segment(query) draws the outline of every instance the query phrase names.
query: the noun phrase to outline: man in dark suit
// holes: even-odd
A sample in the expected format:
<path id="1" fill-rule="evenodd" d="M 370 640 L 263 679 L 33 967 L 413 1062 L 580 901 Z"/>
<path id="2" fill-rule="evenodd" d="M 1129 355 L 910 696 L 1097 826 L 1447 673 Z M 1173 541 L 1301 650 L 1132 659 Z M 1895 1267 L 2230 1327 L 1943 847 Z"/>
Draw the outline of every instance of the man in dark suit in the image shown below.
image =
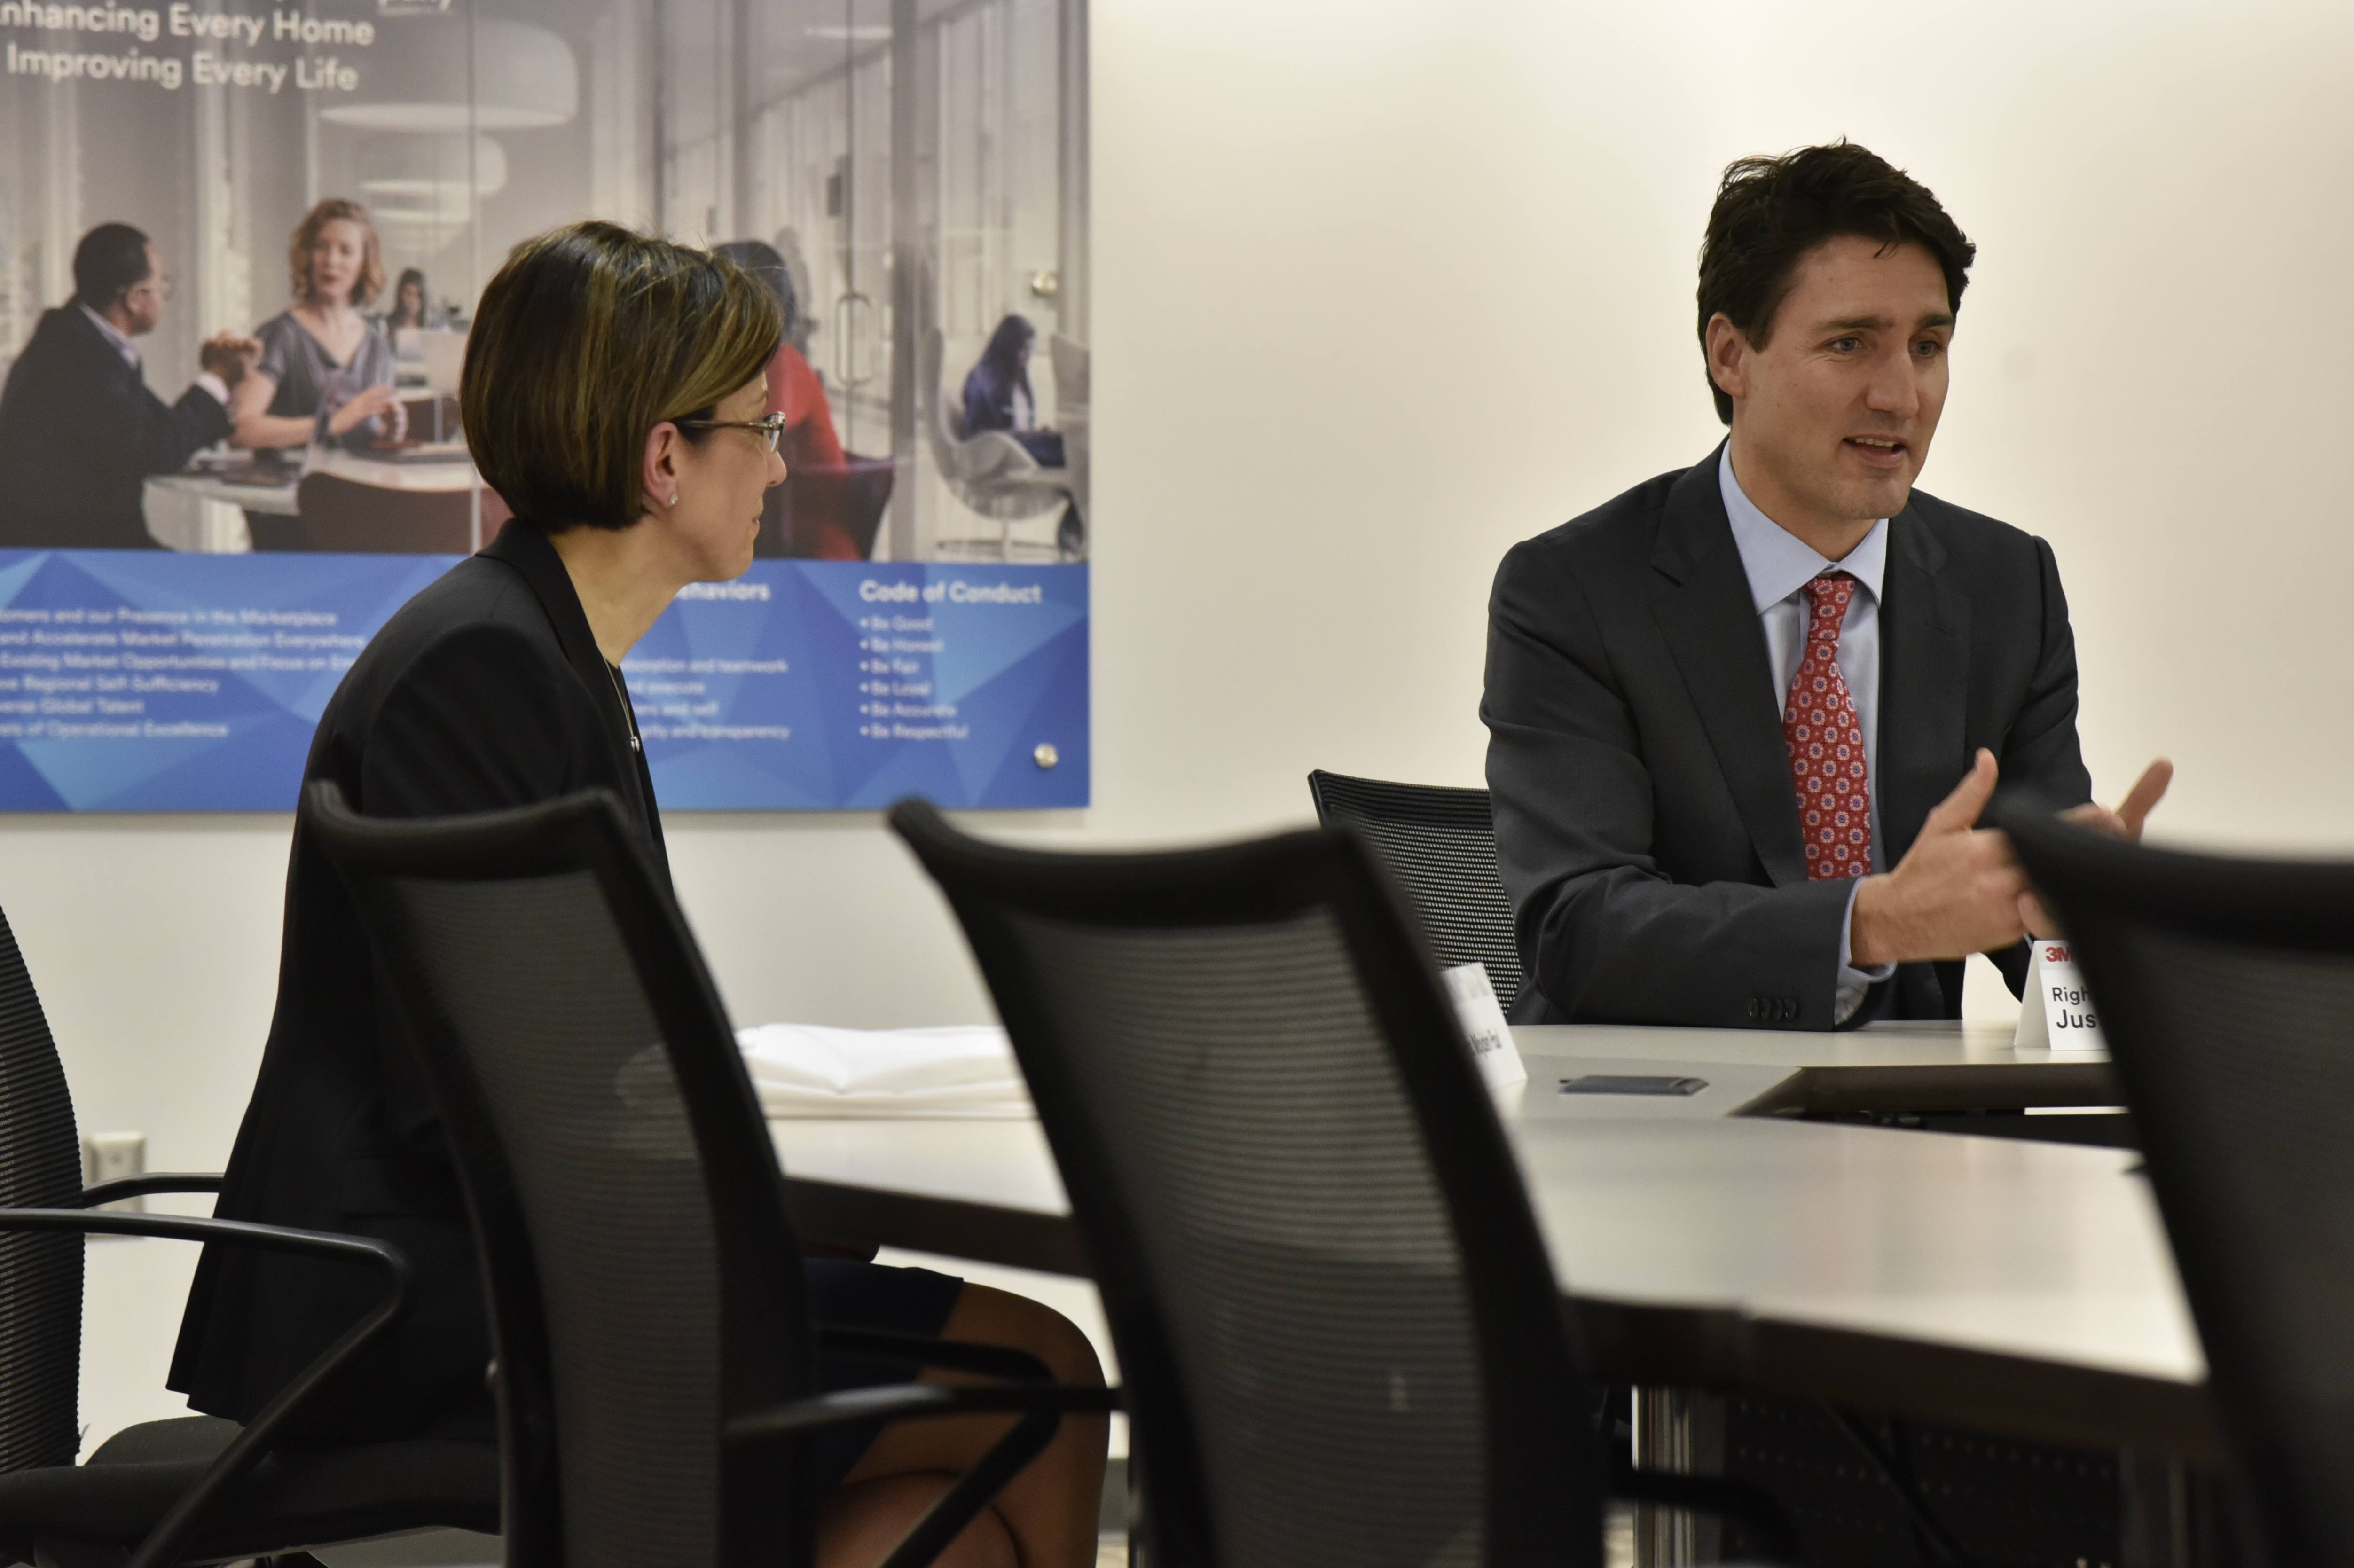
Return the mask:
<path id="1" fill-rule="evenodd" d="M 1863 148 L 1842 143 L 1732 164 L 1712 213 L 1700 269 L 1699 332 L 1726 441 L 1694 468 L 1659 476 L 1509 553 L 1494 583 L 1484 704 L 1498 853 L 1530 984 L 1516 1009 L 1522 1022 L 1600 1021 L 1824 1029 L 1881 1018 L 1958 1018 L 1965 956 L 1988 951 L 2020 987 L 2029 930 L 2049 928 L 2001 833 L 1975 825 L 1999 778 L 2134 837 L 2171 773 L 2156 762 L 2115 812 L 2093 805 L 2075 730 L 2078 672 L 2053 553 L 2041 539 L 1913 489 L 1943 409 L 1955 317 L 1975 249 L 1929 191 Z"/>
<path id="2" fill-rule="evenodd" d="M 90 230 L 76 248 L 74 300 L 45 313 L 0 389 L 0 547 L 154 548 L 143 510 L 144 478 L 180 470 L 196 451 L 230 433 L 229 393 L 255 361 L 260 346 L 252 340 L 224 334 L 202 344 L 197 381 L 169 405 L 146 387 L 134 339 L 154 329 L 172 288 L 157 249 L 143 232 L 127 225 L 109 223 Z"/>

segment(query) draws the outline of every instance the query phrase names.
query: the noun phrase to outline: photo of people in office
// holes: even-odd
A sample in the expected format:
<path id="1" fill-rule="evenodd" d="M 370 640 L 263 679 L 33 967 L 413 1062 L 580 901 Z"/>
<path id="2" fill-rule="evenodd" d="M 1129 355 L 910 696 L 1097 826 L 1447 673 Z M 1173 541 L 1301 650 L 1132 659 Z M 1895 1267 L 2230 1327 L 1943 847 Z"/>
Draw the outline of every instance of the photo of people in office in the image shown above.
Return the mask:
<path id="1" fill-rule="evenodd" d="M 0 76 L 0 119 L 18 153 L 0 171 L 0 363 L 11 389 L 0 432 L 0 547 L 464 554 L 493 537 L 509 508 L 481 482 L 457 420 L 456 384 L 478 291 L 512 245 L 560 221 L 595 217 L 716 252 L 766 286 L 786 320 L 769 370 L 769 413 L 785 415 L 789 482 L 768 503 L 759 553 L 802 559 L 1055 564 L 1084 559 L 1088 467 L 1084 72 L 1067 47 L 1084 0 L 988 0 L 940 13 L 901 44 L 884 0 L 826 2 L 483 0 L 470 14 L 324 0 L 306 13 L 344 51 L 273 34 L 253 41 L 257 71 L 300 68 L 336 91 L 242 90 L 208 82 L 168 36 L 151 47 L 186 73 L 175 91 L 154 80 Z M 890 197 L 912 167 L 937 170 L 938 200 L 907 212 Z M 916 120 L 874 112 L 906 92 L 938 108 Z M 88 284 L 70 259 L 85 235 L 94 245 Z M 716 80 L 740 106 L 717 116 L 706 89 Z M 887 130 L 918 123 L 918 139 L 895 146 Z"/>
<path id="2" fill-rule="evenodd" d="M 138 339 L 156 330 L 174 289 L 160 249 L 143 232 L 124 223 L 106 223 L 90 229 L 73 249 L 73 298 L 42 314 L 31 338 L 10 366 L 0 407 L 0 547 L 151 548 L 138 493 L 146 476 L 176 472 L 196 451 L 230 433 L 232 402 L 252 380 L 261 344 L 227 332 L 207 339 L 200 348 L 201 373 L 175 401 L 168 404 L 146 382 Z"/>

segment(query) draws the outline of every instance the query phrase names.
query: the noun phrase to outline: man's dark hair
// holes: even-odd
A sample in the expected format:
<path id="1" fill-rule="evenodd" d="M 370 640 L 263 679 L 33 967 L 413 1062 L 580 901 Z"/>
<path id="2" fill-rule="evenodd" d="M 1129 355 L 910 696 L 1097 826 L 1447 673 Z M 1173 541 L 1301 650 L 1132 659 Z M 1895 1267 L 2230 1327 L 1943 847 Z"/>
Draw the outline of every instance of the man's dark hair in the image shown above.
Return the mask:
<path id="1" fill-rule="evenodd" d="M 1801 148 L 1777 157 L 1754 156 L 1734 161 L 1724 170 L 1701 251 L 1697 320 L 1705 360 L 1708 323 L 1722 312 L 1755 347 L 1765 347 L 1776 312 L 1796 284 L 1797 263 L 1823 241 L 1848 235 L 1882 241 L 1882 252 L 1908 243 L 1920 245 L 1936 261 L 1946 277 L 1950 309 L 1957 312 L 1976 249 L 1927 188 L 1871 151 L 1844 141 Z M 1733 402 L 1710 376 L 1710 387 L 1722 422 L 1733 423 Z"/>
<path id="2" fill-rule="evenodd" d="M 72 263 L 77 299 L 99 313 L 118 302 L 132 289 L 146 280 L 149 274 L 148 235 L 127 224 L 110 222 L 92 228 L 79 242 Z"/>

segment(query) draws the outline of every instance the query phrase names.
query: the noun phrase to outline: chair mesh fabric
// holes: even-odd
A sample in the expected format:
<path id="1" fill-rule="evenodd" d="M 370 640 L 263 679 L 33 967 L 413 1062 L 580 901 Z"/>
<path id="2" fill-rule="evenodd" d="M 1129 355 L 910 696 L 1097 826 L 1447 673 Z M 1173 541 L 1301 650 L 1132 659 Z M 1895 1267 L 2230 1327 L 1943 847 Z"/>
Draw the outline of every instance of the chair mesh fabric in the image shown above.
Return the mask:
<path id="1" fill-rule="evenodd" d="M 2209 1362 L 2210 1379 L 2233 1460 L 2275 1562 L 2354 1565 L 2354 868 L 2227 860 L 2133 848 L 2041 820 L 2008 823 L 2028 871 L 2066 927 L 2099 1015 Z"/>
<path id="2" fill-rule="evenodd" d="M 1149 1279 L 1129 1283 L 1164 1305 L 1179 1380 L 1192 1405 L 1218 1561 L 1231 1568 L 1314 1562 L 1403 1568 L 1482 1563 L 1484 1425 L 1473 1313 L 1441 1190 L 1391 1055 L 1331 916 L 1317 909 L 1279 922 L 1184 929 L 1106 928 L 1009 913 L 1041 988 L 1037 1001 L 1072 1042 L 1067 1071 L 1097 1134 Z"/>
<path id="3" fill-rule="evenodd" d="M 2215 1375 L 2252 1414 L 2242 1428 L 2258 1449 L 2243 1461 L 2264 1477 L 2259 1491 L 2283 1485 L 2309 1547 L 2295 1560 L 2354 1564 L 2354 956 L 2266 951 L 2149 928 L 2109 932 L 2110 946 L 2127 945 L 2138 999 L 2130 1016 L 2156 1027 L 2109 1027 L 2115 1051 L 2136 1058 L 2123 1072 L 2147 1159 L 2189 1174 L 2164 1183 L 2166 1219 Z"/>
<path id="4" fill-rule="evenodd" d="M 1522 969 L 1514 935 L 1511 905 L 1500 880 L 1489 791 L 1365 779 L 1319 771 L 1310 777 L 1320 822 L 1352 824 L 1407 896 L 1440 963 L 1449 967 L 1482 962 L 1500 1004 L 1509 1012 L 1522 987 Z"/>
<path id="5" fill-rule="evenodd" d="M 715 1231 L 700 1160 L 652 1007 L 594 875 L 581 874 L 467 883 L 398 877 L 391 885 L 414 927 L 423 977 L 476 1078 L 530 1227 L 554 1380 L 567 1561 L 574 1568 L 712 1564 L 720 1561 L 720 1291 Z"/>
<path id="6" fill-rule="evenodd" d="M 78 1394 L 84 1245 L 78 1234 L 0 1234 L 0 1472 L 71 1464 L 79 1448 Z M 82 1184 L 79 1139 L 67 1081 L 40 1002 L 5 917 L 0 916 L 0 1206 L 71 1207 Z"/>

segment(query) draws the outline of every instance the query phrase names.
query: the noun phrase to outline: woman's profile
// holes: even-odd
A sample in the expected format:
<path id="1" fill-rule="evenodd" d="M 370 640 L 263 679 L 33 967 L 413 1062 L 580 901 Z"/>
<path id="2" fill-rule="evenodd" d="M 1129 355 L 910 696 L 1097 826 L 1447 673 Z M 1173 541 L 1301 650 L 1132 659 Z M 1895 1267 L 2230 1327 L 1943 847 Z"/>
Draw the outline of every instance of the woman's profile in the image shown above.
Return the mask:
<path id="1" fill-rule="evenodd" d="M 685 585 L 737 577 L 751 565 L 765 493 L 785 479 L 765 376 L 781 326 L 773 297 L 740 270 L 704 253 L 594 221 L 558 229 L 518 246 L 483 292 L 461 380 L 461 418 L 474 461 L 515 514 L 487 549 L 458 564 L 393 615 L 347 671 L 319 720 L 303 781 L 332 780 L 366 816 L 432 817 L 529 804 L 598 787 L 611 792 L 665 876 L 663 822 L 619 663 Z M 292 851 L 279 995 L 268 1044 L 216 1213 L 391 1240 L 412 1262 L 415 1309 L 387 1340 L 304 1409 L 300 1438 L 316 1445 L 409 1438 L 495 1441 L 494 1410 L 482 1374 L 492 1349 L 466 1217 L 432 1100 L 373 969 L 369 948 L 334 870 L 298 821 Z M 249 1251 L 207 1250 L 192 1289 L 170 1381 L 197 1410 L 244 1421 L 366 1308 L 374 1287 L 355 1271 Z M 811 1460 L 826 1492 L 817 1527 L 822 1568 L 871 1568 L 1002 1429 L 999 1418 L 957 1418 L 821 1439 Z M 811 1257 L 809 1295 L 821 1322 L 1021 1347 L 1043 1358 L 1063 1382 L 1100 1381 L 1092 1350 L 1071 1324 L 1034 1302 L 928 1271 Z M 1075 1418 L 939 1559 L 953 1568 L 1083 1568 L 1093 1560 L 1107 1424 Z M 821 1381 L 841 1389 L 912 1379 L 915 1368 L 820 1354 Z"/>

